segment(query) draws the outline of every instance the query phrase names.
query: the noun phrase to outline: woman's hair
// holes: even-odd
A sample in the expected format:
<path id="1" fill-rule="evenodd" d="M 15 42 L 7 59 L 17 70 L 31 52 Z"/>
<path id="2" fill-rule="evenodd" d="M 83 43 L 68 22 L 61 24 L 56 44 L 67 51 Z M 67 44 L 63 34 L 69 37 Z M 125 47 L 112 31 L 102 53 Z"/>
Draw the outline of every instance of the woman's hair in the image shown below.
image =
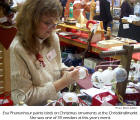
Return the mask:
<path id="1" fill-rule="evenodd" d="M 38 41 L 36 39 L 36 30 L 38 25 L 41 20 L 42 16 L 52 17 L 59 18 L 62 14 L 62 7 L 60 2 L 58 1 L 60 0 L 26 0 L 26 1 L 22 6 L 20 9 L 18 14 L 16 18 L 16 26 L 18 31 L 17 34 L 18 35 L 20 40 L 24 47 L 30 51 L 31 52 L 35 54 L 39 52 L 40 46 L 39 48 Z M 49 38 L 43 43 L 45 44 L 50 45 Z"/>
<path id="2" fill-rule="evenodd" d="M 131 0 L 125 0 L 132 8 L 134 5 L 135 4 L 131 2 Z"/>

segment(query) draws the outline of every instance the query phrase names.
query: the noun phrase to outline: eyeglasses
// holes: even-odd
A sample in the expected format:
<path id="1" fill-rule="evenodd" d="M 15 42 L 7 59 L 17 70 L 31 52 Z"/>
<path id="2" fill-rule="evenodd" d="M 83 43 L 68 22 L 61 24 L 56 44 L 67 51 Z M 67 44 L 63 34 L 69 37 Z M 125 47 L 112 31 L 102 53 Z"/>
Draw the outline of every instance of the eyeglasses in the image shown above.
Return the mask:
<path id="1" fill-rule="evenodd" d="M 48 26 L 48 29 L 56 27 L 59 23 L 60 25 L 60 22 L 56 22 L 52 23 L 50 22 L 46 22 L 42 21 L 44 24 Z"/>

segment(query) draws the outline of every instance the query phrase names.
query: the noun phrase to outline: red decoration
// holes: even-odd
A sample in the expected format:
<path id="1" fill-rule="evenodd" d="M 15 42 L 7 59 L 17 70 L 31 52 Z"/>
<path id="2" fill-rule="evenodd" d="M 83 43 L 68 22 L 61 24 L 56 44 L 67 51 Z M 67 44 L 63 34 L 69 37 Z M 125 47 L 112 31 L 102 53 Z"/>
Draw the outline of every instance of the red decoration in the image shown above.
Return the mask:
<path id="1" fill-rule="evenodd" d="M 58 102 L 62 103 L 63 106 L 74 106 L 72 102 L 66 103 L 62 97 L 58 99 Z M 77 106 L 88 106 L 84 101 L 79 98 L 78 97 L 79 102 L 76 102 Z"/>
<path id="2" fill-rule="evenodd" d="M 117 96 L 114 95 L 108 92 L 102 92 L 104 93 L 100 93 L 96 95 L 92 98 L 92 106 L 101 106 L 103 101 L 105 101 L 103 99 L 110 96 L 111 97 L 113 98 L 107 101 L 106 102 L 110 103 L 108 104 L 116 105 L 118 101 L 118 100 Z M 97 99 L 97 95 L 99 99 L 100 97 L 101 101 Z"/>
<path id="3" fill-rule="evenodd" d="M 86 24 L 86 28 L 90 30 L 89 25 L 90 23 L 95 24 L 97 24 L 97 22 L 93 20 L 88 20 L 88 22 Z"/>
<path id="4" fill-rule="evenodd" d="M 10 46 L 11 42 L 12 42 L 14 37 L 15 37 L 17 31 L 15 27 L 7 28 L 3 28 L 1 25 L 0 28 L 0 42 L 7 50 Z"/>
<path id="5" fill-rule="evenodd" d="M 6 92 L 2 94 L 0 94 L 0 106 L 13 106 L 13 102 L 10 97 L 11 97 L 11 94 L 10 94 Z"/>
<path id="6" fill-rule="evenodd" d="M 42 63 L 43 67 L 45 67 L 45 63 L 44 62 L 43 57 L 39 52 L 37 55 L 36 53 L 36 58 L 40 63 L 41 65 Z"/>

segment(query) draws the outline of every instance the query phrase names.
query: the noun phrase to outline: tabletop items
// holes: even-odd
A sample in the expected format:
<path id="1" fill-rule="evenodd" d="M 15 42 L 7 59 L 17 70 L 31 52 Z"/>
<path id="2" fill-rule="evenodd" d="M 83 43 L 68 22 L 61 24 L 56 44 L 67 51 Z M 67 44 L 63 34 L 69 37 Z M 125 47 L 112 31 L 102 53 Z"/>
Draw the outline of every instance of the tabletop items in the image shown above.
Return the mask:
<path id="1" fill-rule="evenodd" d="M 25 104 L 26 100 L 26 96 L 24 91 L 20 89 L 15 89 L 9 92 L 6 92 L 2 94 L 0 94 L 0 106 L 14 106 L 12 105 L 17 106 L 27 106 L 26 102 Z M 12 94 L 17 93 L 17 101 L 18 99 L 17 103 L 13 103 L 12 99 L 11 98 L 11 94 L 14 93 Z"/>
<path id="2" fill-rule="evenodd" d="M 48 102 L 49 103 L 45 105 L 47 106 L 87 106 L 87 104 L 81 99 L 79 98 L 81 97 L 77 97 L 79 96 L 75 93 L 73 92 L 64 92 L 63 94 L 62 92 L 62 97 L 61 97 L 57 100 L 52 101 Z"/>

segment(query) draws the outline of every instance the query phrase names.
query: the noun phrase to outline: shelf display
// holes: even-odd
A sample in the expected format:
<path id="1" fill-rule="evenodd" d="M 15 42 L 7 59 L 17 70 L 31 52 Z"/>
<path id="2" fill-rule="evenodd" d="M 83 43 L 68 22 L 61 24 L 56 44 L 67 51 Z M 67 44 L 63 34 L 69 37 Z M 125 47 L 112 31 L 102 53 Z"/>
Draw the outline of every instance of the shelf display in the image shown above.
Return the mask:
<path id="1" fill-rule="evenodd" d="M 85 25 L 87 22 L 88 21 L 83 14 L 83 10 L 85 9 L 80 9 L 80 14 L 78 18 L 77 17 L 77 21 L 80 25 L 80 28 L 85 28 Z"/>
<path id="2" fill-rule="evenodd" d="M 125 44 L 126 43 L 116 40 L 102 40 L 104 41 L 99 41 L 97 44 L 98 47 L 105 48 L 109 48 L 117 46 L 121 46 Z"/>

